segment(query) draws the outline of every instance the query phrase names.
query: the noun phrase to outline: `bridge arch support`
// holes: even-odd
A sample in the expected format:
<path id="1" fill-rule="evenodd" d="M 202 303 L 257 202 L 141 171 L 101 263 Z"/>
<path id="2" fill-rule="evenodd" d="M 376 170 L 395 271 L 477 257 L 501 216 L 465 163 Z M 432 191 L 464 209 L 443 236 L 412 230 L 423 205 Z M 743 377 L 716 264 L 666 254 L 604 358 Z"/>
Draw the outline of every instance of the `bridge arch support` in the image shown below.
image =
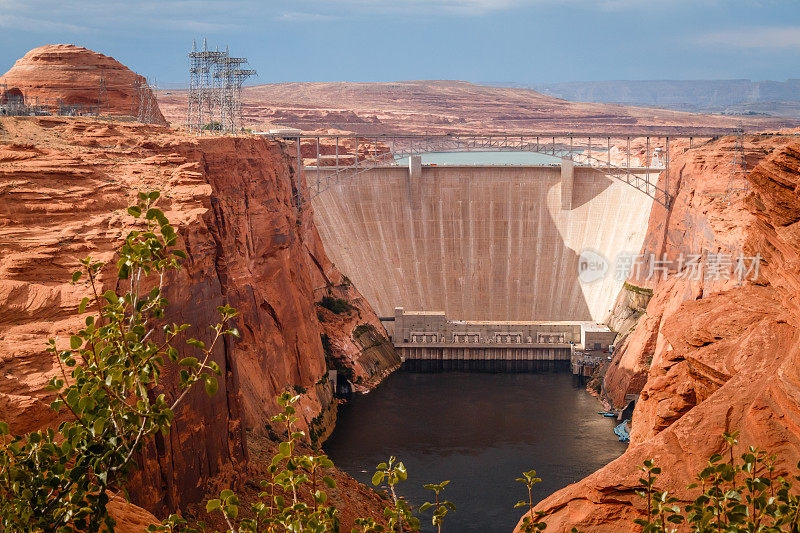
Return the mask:
<path id="1" fill-rule="evenodd" d="M 566 176 L 576 167 L 590 167 L 613 179 L 619 180 L 642 192 L 669 210 L 672 199 L 669 186 L 669 165 L 672 154 L 670 142 L 676 139 L 688 140 L 689 148 L 696 139 L 706 139 L 738 133 L 734 131 L 703 132 L 687 134 L 632 133 L 628 134 L 576 133 L 564 132 L 520 135 L 516 134 L 432 134 L 324 135 L 304 134 L 285 136 L 275 135 L 296 146 L 298 172 L 304 173 L 305 182 L 297 187 L 296 203 L 300 208 L 315 197 L 353 177 L 375 168 L 395 166 L 406 159 L 412 176 L 421 172 L 421 160 L 417 157 L 433 153 L 474 152 L 526 152 L 551 156 L 562 165 Z M 664 181 L 659 180 L 663 172 Z"/>

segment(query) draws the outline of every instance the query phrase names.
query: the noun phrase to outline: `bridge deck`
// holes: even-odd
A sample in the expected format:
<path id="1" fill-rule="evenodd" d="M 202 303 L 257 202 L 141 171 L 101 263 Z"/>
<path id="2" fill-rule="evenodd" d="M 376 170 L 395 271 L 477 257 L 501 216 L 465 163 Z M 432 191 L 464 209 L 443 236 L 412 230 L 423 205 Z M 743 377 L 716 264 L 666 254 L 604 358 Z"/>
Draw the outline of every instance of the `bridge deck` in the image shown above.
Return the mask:
<path id="1" fill-rule="evenodd" d="M 383 133 L 371 135 L 286 133 L 262 134 L 294 144 L 296 148 L 296 167 L 300 174 L 316 173 L 315 180 L 308 179 L 303 183 L 298 182 L 296 204 L 300 208 L 316 196 L 348 179 L 371 169 L 397 165 L 398 160 L 424 154 L 438 152 L 501 151 L 531 152 L 557 157 L 574 165 L 594 168 L 613 178 L 620 180 L 642 191 L 668 209 L 672 200 L 669 187 L 670 141 L 677 139 L 688 140 L 690 150 L 695 140 L 709 139 L 727 135 L 741 135 L 742 131 L 733 129 L 664 130 L 641 130 L 626 132 L 537 132 L 525 134 L 495 133 L 480 134 L 474 133 L 406 134 Z M 631 140 L 642 139 L 644 149 L 637 148 L 634 154 L 631 149 Z M 314 165 L 306 165 L 306 159 L 314 160 Z M 611 148 L 619 148 L 616 155 Z M 663 174 L 663 184 L 658 177 Z"/>

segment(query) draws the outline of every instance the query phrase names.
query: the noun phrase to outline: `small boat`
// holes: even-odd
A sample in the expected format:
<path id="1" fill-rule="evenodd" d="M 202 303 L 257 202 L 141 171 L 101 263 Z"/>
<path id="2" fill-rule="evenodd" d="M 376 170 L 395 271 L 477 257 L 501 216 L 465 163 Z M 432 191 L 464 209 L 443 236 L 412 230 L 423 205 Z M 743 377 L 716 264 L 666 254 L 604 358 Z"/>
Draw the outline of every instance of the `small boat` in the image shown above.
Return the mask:
<path id="1" fill-rule="evenodd" d="M 610 411 L 599 411 L 598 414 L 602 415 L 605 417 L 615 417 L 618 415 L 614 412 Z"/>

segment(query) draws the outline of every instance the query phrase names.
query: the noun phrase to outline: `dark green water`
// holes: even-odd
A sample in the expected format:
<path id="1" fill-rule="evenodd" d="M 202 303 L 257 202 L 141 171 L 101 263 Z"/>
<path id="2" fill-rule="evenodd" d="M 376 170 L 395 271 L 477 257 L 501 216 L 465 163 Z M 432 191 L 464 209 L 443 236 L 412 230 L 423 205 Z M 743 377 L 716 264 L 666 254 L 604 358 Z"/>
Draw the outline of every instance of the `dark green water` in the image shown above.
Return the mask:
<path id="1" fill-rule="evenodd" d="M 445 495 L 458 506 L 458 510 L 447 517 L 444 532 L 511 532 L 523 512 L 513 505 L 528 495 L 524 486 L 515 481 L 522 471 L 536 469 L 543 481 L 535 487 L 535 502 L 585 476 L 619 456 L 626 448 L 613 433 L 614 422 L 597 414 L 599 404 L 568 371 L 541 367 L 537 370 L 492 372 L 461 371 L 427 372 L 399 370 L 368 395 L 356 395 L 349 404 L 341 408 L 336 430 L 325 446 L 326 451 L 338 466 L 360 481 L 369 484 L 375 465 L 393 455 L 403 460 L 409 471 L 409 480 L 400 485 L 399 492 L 417 506 L 431 494 L 420 485 L 451 480 Z"/>

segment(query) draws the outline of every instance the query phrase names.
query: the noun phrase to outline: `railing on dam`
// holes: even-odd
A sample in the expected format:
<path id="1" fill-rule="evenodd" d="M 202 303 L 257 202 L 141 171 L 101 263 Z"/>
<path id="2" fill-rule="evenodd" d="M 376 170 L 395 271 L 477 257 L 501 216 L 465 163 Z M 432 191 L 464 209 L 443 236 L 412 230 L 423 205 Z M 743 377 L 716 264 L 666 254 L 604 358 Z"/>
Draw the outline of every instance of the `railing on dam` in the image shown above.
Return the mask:
<path id="1" fill-rule="evenodd" d="M 501 152 L 527 152 L 547 155 L 580 166 L 589 167 L 642 191 L 666 208 L 670 208 L 669 167 L 677 143 L 684 149 L 691 149 L 696 143 L 726 135 L 742 135 L 738 130 L 699 130 L 694 132 L 670 133 L 638 132 L 622 133 L 583 133 L 567 132 L 519 134 L 379 134 L 368 135 L 346 134 L 273 134 L 272 137 L 281 139 L 295 147 L 297 174 L 304 173 L 305 181 L 298 181 L 296 204 L 300 207 L 331 188 L 349 179 L 372 169 L 398 165 L 399 160 L 428 153 L 486 151 Z M 660 182 L 659 177 L 663 172 L 665 178 Z"/>

